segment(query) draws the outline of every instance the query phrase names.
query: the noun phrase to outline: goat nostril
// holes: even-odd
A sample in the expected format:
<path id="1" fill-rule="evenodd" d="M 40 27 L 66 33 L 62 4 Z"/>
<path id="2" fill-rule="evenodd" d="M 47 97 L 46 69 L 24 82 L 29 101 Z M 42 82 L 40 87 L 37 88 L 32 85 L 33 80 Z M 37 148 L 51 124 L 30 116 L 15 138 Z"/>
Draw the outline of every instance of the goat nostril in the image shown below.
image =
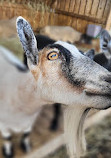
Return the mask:
<path id="1" fill-rule="evenodd" d="M 111 83 L 111 74 L 106 75 L 108 76 L 101 76 L 101 80 L 107 82 L 107 83 Z"/>
<path id="2" fill-rule="evenodd" d="M 109 83 L 111 83 L 111 78 L 106 78 L 105 81 Z"/>

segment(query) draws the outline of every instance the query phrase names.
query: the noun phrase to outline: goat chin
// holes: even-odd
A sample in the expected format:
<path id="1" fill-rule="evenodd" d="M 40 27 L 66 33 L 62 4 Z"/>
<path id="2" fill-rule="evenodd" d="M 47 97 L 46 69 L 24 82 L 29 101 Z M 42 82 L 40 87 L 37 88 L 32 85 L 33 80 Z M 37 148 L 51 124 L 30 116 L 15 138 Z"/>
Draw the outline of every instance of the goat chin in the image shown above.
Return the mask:
<path id="1" fill-rule="evenodd" d="M 86 109 L 86 107 L 69 107 L 65 110 L 64 117 L 64 133 L 65 131 L 64 135 L 67 142 L 66 144 L 68 151 L 69 156 L 70 154 L 70 158 L 80 158 L 81 155 L 83 155 L 86 149 L 86 144 L 84 132 L 84 127 L 83 129 L 84 122 L 88 112 L 89 112 L 90 109 Z"/>

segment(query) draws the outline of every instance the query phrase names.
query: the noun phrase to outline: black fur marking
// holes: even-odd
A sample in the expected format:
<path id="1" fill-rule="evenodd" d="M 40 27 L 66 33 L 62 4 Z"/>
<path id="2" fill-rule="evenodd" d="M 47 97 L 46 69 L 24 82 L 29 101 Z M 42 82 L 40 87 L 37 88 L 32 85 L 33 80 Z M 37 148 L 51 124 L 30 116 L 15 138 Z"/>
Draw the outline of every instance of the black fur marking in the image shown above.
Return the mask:
<path id="1" fill-rule="evenodd" d="M 84 55 L 88 57 L 92 60 L 94 60 L 95 52 L 95 50 L 93 49 L 89 50 L 84 54 Z"/>
<path id="2" fill-rule="evenodd" d="M 25 154 L 27 152 L 27 148 L 25 142 L 22 140 L 20 144 L 20 147 Z"/>
<path id="3" fill-rule="evenodd" d="M 94 61 L 99 64 L 105 68 L 109 71 L 111 72 L 111 59 L 107 59 L 105 55 L 105 53 L 101 53 L 96 55 L 95 54 Z"/>
<path id="4" fill-rule="evenodd" d="M 50 129 L 53 131 L 56 131 L 58 129 L 59 123 L 59 119 L 61 111 L 61 104 L 57 103 L 55 103 L 54 106 L 54 117 L 51 123 Z"/>
<path id="5" fill-rule="evenodd" d="M 30 136 L 30 132 L 26 132 L 28 133 L 24 133 L 21 139 L 20 146 L 20 147 L 24 153 L 28 152 L 27 149 L 27 144 L 25 143 L 25 139 Z M 29 145 L 31 149 L 31 145 L 29 141 Z"/>
<path id="6" fill-rule="evenodd" d="M 108 46 L 107 45 L 107 44 L 103 44 L 103 48 Z"/>
<path id="7" fill-rule="evenodd" d="M 56 41 L 46 36 L 42 35 L 35 35 L 35 37 L 37 41 L 37 46 L 38 50 L 40 50 L 47 46 L 47 45 L 52 44 Z M 24 63 L 28 69 L 27 61 L 27 57 L 25 53 L 24 54 Z"/>
<path id="8" fill-rule="evenodd" d="M 7 136 L 9 137 L 3 137 L 4 140 L 11 141 L 12 140 L 12 136 Z"/>
<path id="9" fill-rule="evenodd" d="M 69 65 L 70 64 L 70 60 L 72 56 L 69 50 L 68 50 L 62 46 L 58 44 L 52 44 L 54 45 L 49 45 L 50 48 L 57 48 L 60 52 L 59 51 L 60 57 L 62 60 L 66 61 L 66 64 Z"/>
<path id="10" fill-rule="evenodd" d="M 79 51 L 80 53 L 84 55 L 84 52 L 80 50 Z"/>
<path id="11" fill-rule="evenodd" d="M 42 35 L 37 35 L 35 36 L 37 41 L 37 46 L 38 50 L 40 50 L 47 46 L 47 45 L 52 44 L 56 41 L 46 36 Z"/>
<path id="12" fill-rule="evenodd" d="M 28 69 L 24 64 L 24 67 L 22 67 L 19 65 L 15 65 L 17 69 L 21 72 L 27 72 L 28 70 Z"/>
<path id="13" fill-rule="evenodd" d="M 26 132 L 28 133 L 24 133 L 22 137 L 22 139 L 23 139 L 30 136 L 30 132 Z"/>
<path id="14" fill-rule="evenodd" d="M 107 37 L 104 37 L 104 42 L 108 43 L 108 41 Z"/>
<path id="15" fill-rule="evenodd" d="M 11 153 L 7 154 L 5 146 L 2 147 L 2 153 L 4 157 L 5 158 L 13 158 L 14 156 L 14 150 L 13 145 L 11 145 L 10 152 Z"/>
<path id="16" fill-rule="evenodd" d="M 26 54 L 25 53 L 24 51 L 24 56 L 23 60 L 24 58 L 23 62 L 27 68 L 28 70 L 27 58 Z"/>
<path id="17" fill-rule="evenodd" d="M 105 55 L 103 54 L 105 53 L 101 53 L 96 55 L 95 54 L 94 61 L 101 65 L 105 65 L 107 63 L 107 59 Z"/>
<path id="18" fill-rule="evenodd" d="M 82 43 L 91 44 L 93 38 L 89 36 L 86 34 L 82 34 L 81 37 L 80 42 Z"/>
<path id="19" fill-rule="evenodd" d="M 70 51 L 68 50 L 62 46 L 58 44 L 55 44 L 47 46 L 50 48 L 56 48 L 60 51 L 59 53 L 60 57 L 59 57 L 62 61 L 61 65 L 62 71 L 64 75 L 72 85 L 80 87 L 85 84 L 85 81 L 82 79 L 76 78 L 75 75 L 76 74 L 78 70 L 76 68 L 75 71 L 72 67 L 74 66 L 74 58 Z M 72 71 L 73 69 L 73 73 Z"/>

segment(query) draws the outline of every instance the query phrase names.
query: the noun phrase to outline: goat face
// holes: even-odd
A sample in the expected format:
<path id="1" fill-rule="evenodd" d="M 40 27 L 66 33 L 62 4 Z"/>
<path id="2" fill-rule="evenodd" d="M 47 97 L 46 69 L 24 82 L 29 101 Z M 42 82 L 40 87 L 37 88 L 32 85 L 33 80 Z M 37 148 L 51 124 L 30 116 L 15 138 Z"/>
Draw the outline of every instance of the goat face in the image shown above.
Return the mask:
<path id="1" fill-rule="evenodd" d="M 101 34 L 100 35 L 100 43 L 101 53 L 94 55 L 93 60 L 105 68 L 109 71 L 111 72 L 111 37 L 109 33 L 105 30 L 102 30 Z M 89 54 L 91 55 L 90 51 Z"/>
<path id="2" fill-rule="evenodd" d="M 103 29 L 100 36 L 100 47 L 102 52 L 105 53 L 109 53 L 111 56 L 111 37 L 109 33 L 105 30 Z"/>
<path id="3" fill-rule="evenodd" d="M 74 46 L 65 42 L 59 41 L 51 45 L 49 45 L 39 52 L 38 53 L 36 40 L 30 25 L 26 20 L 21 17 L 17 18 L 17 29 L 19 36 L 21 42 L 24 50 L 27 56 L 29 68 L 33 75 L 36 81 L 37 87 L 37 91 L 43 100 L 49 103 L 61 103 L 66 105 L 79 106 L 79 105 L 87 107 L 92 107 L 102 109 L 108 108 L 111 104 L 111 84 L 110 86 L 111 78 L 111 74 L 105 69 L 99 65 L 89 58 L 80 53 L 78 49 Z"/>

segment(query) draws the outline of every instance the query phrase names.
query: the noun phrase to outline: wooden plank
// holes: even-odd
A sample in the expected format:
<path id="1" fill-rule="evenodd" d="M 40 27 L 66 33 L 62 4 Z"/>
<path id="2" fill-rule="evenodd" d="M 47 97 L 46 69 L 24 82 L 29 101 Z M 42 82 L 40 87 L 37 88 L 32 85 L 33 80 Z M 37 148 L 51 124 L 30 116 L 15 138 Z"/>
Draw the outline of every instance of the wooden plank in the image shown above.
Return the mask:
<path id="1" fill-rule="evenodd" d="M 91 9 L 93 1 L 94 0 L 87 0 L 86 3 L 85 15 L 89 16 L 91 13 Z"/>
<path id="2" fill-rule="evenodd" d="M 53 9 L 58 7 L 58 0 L 54 0 L 56 1 L 52 3 L 54 4 L 51 4 L 51 8 L 53 8 Z"/>
<path id="3" fill-rule="evenodd" d="M 80 4 L 79 13 L 79 14 L 84 15 L 85 11 L 86 4 L 86 0 L 82 0 Z"/>
<path id="4" fill-rule="evenodd" d="M 98 10 L 99 2 L 101 0 L 93 0 L 93 2 L 91 10 L 91 15 L 92 17 L 96 17 L 97 11 Z"/>
<path id="5" fill-rule="evenodd" d="M 80 33 L 85 33 L 86 31 L 87 25 L 87 21 L 85 20 L 77 19 L 77 31 L 82 32 Z M 81 24 L 82 24 L 82 25 L 81 26 Z"/>
<path id="6" fill-rule="evenodd" d="M 99 19 L 98 19 L 94 17 L 90 17 L 85 15 L 81 15 L 74 13 L 63 11 L 59 10 L 55 10 L 55 13 L 61 14 L 74 17 L 77 18 L 79 18 L 87 21 L 91 21 L 93 23 L 94 22 L 100 24 L 105 24 L 106 19 L 103 18 Z"/>
<path id="7" fill-rule="evenodd" d="M 64 134 L 61 134 L 54 139 L 50 141 L 45 144 L 40 148 L 32 152 L 27 155 L 22 157 L 23 158 L 38 158 L 36 157 L 41 158 L 43 158 L 52 153 L 56 150 L 63 145 L 65 145 L 65 143 Z"/>
<path id="8" fill-rule="evenodd" d="M 61 24 L 61 26 L 63 26 L 67 25 L 67 15 L 62 15 Z"/>
<path id="9" fill-rule="evenodd" d="M 68 26 L 71 26 L 72 22 L 72 17 L 68 16 L 66 17 L 67 23 L 66 25 Z"/>
<path id="10" fill-rule="evenodd" d="M 77 31 L 81 32 L 79 31 L 81 31 L 81 26 L 82 20 L 78 18 L 77 21 Z"/>
<path id="11" fill-rule="evenodd" d="M 54 25 L 54 14 L 55 13 L 51 12 L 49 17 L 49 21 L 50 25 Z"/>
<path id="12" fill-rule="evenodd" d="M 97 12 L 97 16 L 96 17 L 98 18 L 102 18 L 103 16 L 104 11 L 106 2 L 106 0 L 100 0 L 99 5 Z"/>
<path id="13" fill-rule="evenodd" d="M 66 0 L 61 0 L 60 3 L 60 10 L 64 10 L 65 6 L 65 4 Z"/>
<path id="14" fill-rule="evenodd" d="M 83 20 L 82 23 L 81 27 L 82 25 L 81 31 L 82 33 L 86 33 L 88 22 L 87 20 Z"/>
<path id="15" fill-rule="evenodd" d="M 75 29 L 77 29 L 77 18 L 73 17 L 72 19 L 72 23 L 71 26 Z"/>
<path id="16" fill-rule="evenodd" d="M 64 10 L 67 11 L 69 11 L 70 1 L 71 0 L 66 0 L 65 2 L 65 6 Z"/>
<path id="17" fill-rule="evenodd" d="M 62 26 L 65 25 L 66 21 L 65 23 L 64 18 L 65 20 L 64 15 L 60 14 L 59 14 L 58 19 L 58 25 Z"/>
<path id="18" fill-rule="evenodd" d="M 69 12 L 73 12 L 74 11 L 75 1 L 76 0 L 70 0 Z"/>
<path id="19" fill-rule="evenodd" d="M 75 2 L 74 13 L 79 13 L 80 3 L 81 5 L 81 0 L 76 0 Z"/>
<path id="20" fill-rule="evenodd" d="M 61 0 L 57 0 L 57 2 L 56 9 L 60 9 Z"/>
<path id="21" fill-rule="evenodd" d="M 106 30 L 110 30 L 111 28 L 111 9 L 107 20 L 106 26 Z"/>
<path id="22" fill-rule="evenodd" d="M 58 25 L 58 21 L 59 19 L 58 16 L 60 15 L 55 13 L 54 16 L 54 25 Z M 47 24 L 50 25 L 50 23 Z"/>
<path id="23" fill-rule="evenodd" d="M 110 12 L 111 4 L 111 0 L 107 0 L 106 5 L 104 11 L 103 17 L 107 20 L 109 12 Z"/>
<path id="24" fill-rule="evenodd" d="M 56 0 L 52 0 L 50 1 L 49 1 L 48 5 L 52 8 L 53 8 L 57 1 Z"/>
<path id="25" fill-rule="evenodd" d="M 45 26 L 48 25 L 49 21 L 49 15 L 50 13 L 49 12 L 45 12 L 44 20 L 45 22 Z"/>

